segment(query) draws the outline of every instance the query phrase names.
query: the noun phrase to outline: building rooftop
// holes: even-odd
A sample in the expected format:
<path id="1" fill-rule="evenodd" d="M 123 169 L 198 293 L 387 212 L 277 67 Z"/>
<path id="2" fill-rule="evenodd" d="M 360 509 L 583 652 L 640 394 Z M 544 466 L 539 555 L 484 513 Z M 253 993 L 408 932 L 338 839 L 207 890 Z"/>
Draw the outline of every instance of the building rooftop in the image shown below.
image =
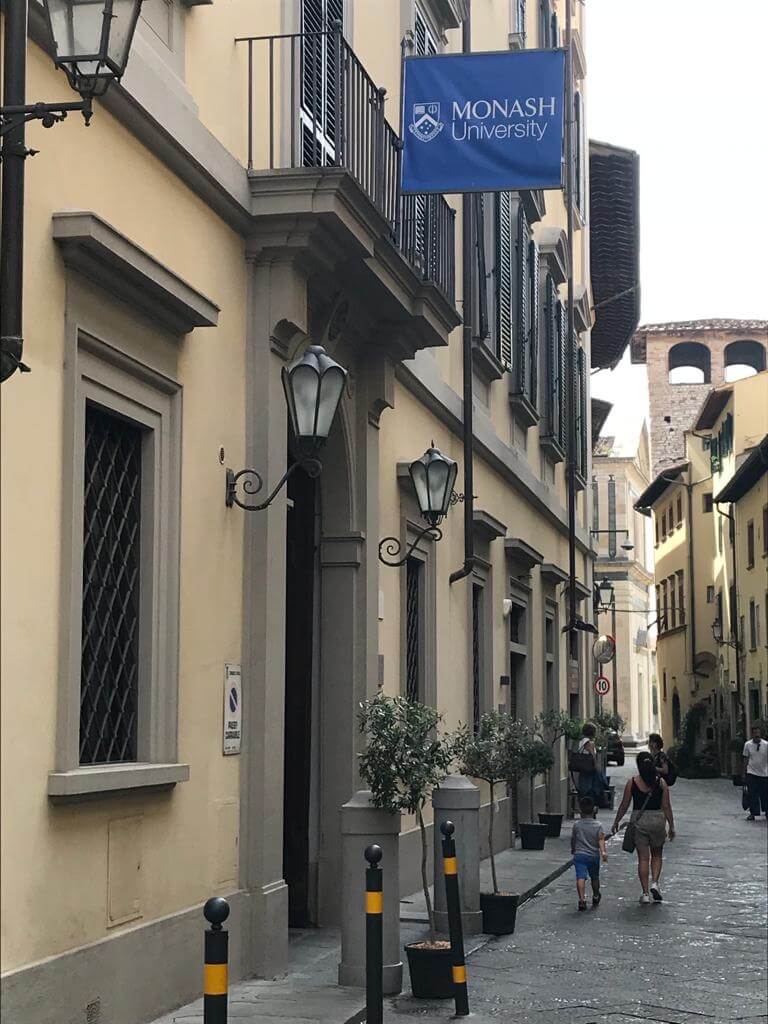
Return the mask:
<path id="1" fill-rule="evenodd" d="M 690 463 L 686 461 L 676 465 L 663 468 L 634 504 L 636 510 L 646 515 L 650 515 L 651 509 L 654 504 L 675 481 L 690 468 Z"/>
<path id="2" fill-rule="evenodd" d="M 768 320 L 727 318 L 713 318 L 682 321 L 644 324 L 638 327 L 631 340 L 631 358 L 633 363 L 644 363 L 646 358 L 646 336 L 651 335 L 666 335 L 672 337 L 685 336 L 690 334 L 719 333 L 734 333 L 748 335 L 757 332 L 768 332 Z"/>
<path id="3" fill-rule="evenodd" d="M 744 496 L 768 471 L 768 435 L 766 435 L 744 460 L 728 483 L 714 498 L 715 502 L 733 502 Z"/>

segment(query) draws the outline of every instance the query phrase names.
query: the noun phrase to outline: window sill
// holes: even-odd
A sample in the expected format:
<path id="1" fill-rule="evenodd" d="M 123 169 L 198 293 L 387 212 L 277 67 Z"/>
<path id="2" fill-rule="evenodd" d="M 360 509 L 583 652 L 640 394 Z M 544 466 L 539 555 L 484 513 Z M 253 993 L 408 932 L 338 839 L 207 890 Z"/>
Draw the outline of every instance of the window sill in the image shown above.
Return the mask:
<path id="1" fill-rule="evenodd" d="M 189 765 L 170 763 L 157 764 L 137 763 L 127 763 L 82 767 L 66 771 L 51 772 L 48 777 L 48 795 L 52 797 L 75 797 L 96 794 L 102 794 L 133 789 L 163 786 L 172 786 L 179 782 L 188 781 L 190 774 Z"/>
<path id="2" fill-rule="evenodd" d="M 504 365 L 484 342 L 476 339 L 473 343 L 472 348 L 473 367 L 486 384 L 502 378 L 505 371 Z"/>
<path id="3" fill-rule="evenodd" d="M 564 460 L 564 453 L 557 440 L 551 436 L 544 436 L 540 438 L 540 446 L 551 460 L 556 463 Z"/>
<path id="4" fill-rule="evenodd" d="M 536 424 L 539 420 L 539 415 L 530 400 L 525 394 L 519 393 L 510 393 L 509 398 L 513 416 L 522 427 L 527 428 Z"/>

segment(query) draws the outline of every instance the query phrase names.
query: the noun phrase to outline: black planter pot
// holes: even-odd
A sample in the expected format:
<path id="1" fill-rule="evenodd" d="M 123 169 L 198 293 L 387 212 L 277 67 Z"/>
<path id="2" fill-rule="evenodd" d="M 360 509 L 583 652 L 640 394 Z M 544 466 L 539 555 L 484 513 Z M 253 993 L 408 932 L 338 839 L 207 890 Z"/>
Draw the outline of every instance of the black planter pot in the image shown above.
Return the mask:
<path id="1" fill-rule="evenodd" d="M 480 893 L 480 905 L 482 913 L 482 927 L 485 934 L 504 935 L 513 933 L 515 929 L 516 915 L 519 897 L 517 894 L 499 893 Z"/>
<path id="2" fill-rule="evenodd" d="M 519 833 L 521 841 L 521 848 L 527 850 L 543 850 L 548 832 L 548 826 L 544 824 L 524 823 L 519 824 Z"/>
<path id="3" fill-rule="evenodd" d="M 559 837 L 561 833 L 563 814 L 543 813 L 540 812 L 538 816 L 540 825 L 546 825 L 548 830 L 547 837 Z"/>
<path id="4" fill-rule="evenodd" d="M 408 961 L 412 993 L 415 998 L 430 999 L 448 999 L 454 996 L 454 987 L 452 975 L 451 952 L 449 944 L 444 948 L 431 948 L 418 945 L 405 945 Z"/>

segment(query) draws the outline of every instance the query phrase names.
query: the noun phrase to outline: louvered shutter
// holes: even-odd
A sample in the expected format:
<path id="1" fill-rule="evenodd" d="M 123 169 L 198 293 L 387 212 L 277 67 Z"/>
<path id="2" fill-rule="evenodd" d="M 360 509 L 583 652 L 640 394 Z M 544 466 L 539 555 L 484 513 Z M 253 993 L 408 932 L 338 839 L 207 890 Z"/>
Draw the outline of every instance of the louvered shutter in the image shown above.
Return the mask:
<path id="1" fill-rule="evenodd" d="M 538 384 L 539 314 L 540 310 L 539 295 L 539 254 L 537 245 L 531 240 L 529 250 L 530 296 L 530 344 L 529 348 L 530 370 L 530 376 L 529 380 L 530 388 L 528 397 L 533 407 L 538 409 Z"/>
<path id="2" fill-rule="evenodd" d="M 475 203 L 475 235 L 477 254 L 477 311 L 476 320 L 477 336 L 482 339 L 488 338 L 489 331 L 487 280 L 486 254 L 485 205 L 485 196 L 482 192 L 474 195 Z"/>
<path id="3" fill-rule="evenodd" d="M 326 91 L 325 114 L 325 130 L 328 138 L 335 148 L 337 131 L 337 123 L 340 107 L 339 98 L 336 94 L 337 90 L 337 60 L 336 39 L 334 33 L 324 37 L 326 52 Z M 325 30 L 332 33 L 334 23 L 338 21 L 343 27 L 344 0 L 325 0 Z"/>
<path id="4" fill-rule="evenodd" d="M 567 430 L 567 387 L 573 383 L 568 379 L 567 368 L 567 340 L 568 320 L 566 307 L 564 303 L 559 302 L 558 358 L 560 387 L 559 392 L 559 430 L 558 441 L 564 452 L 566 448 Z"/>
<path id="5" fill-rule="evenodd" d="M 588 452 L 587 449 L 587 420 L 586 397 L 586 364 L 584 351 L 580 346 L 577 351 L 577 408 L 576 413 L 577 417 L 578 465 L 580 476 L 586 481 Z"/>
<path id="6" fill-rule="evenodd" d="M 527 395 L 529 390 L 530 376 L 529 338 L 530 328 L 530 315 L 529 246 L 530 242 L 527 217 L 521 203 L 518 207 L 517 218 L 516 264 L 517 278 L 516 293 L 517 307 L 515 350 L 515 369 L 518 393 Z"/>
<path id="7" fill-rule="evenodd" d="M 496 287 L 497 297 L 497 331 L 498 357 L 506 368 L 510 368 L 512 363 L 512 236 L 511 213 L 511 195 L 507 192 L 499 192 L 496 201 L 496 229 L 497 251 L 496 255 L 497 275 Z"/>
<path id="8" fill-rule="evenodd" d="M 552 277 L 548 275 L 546 294 L 546 355 L 547 377 L 546 387 L 547 403 L 547 433 L 555 440 L 559 439 L 560 426 L 559 422 L 560 400 L 559 347 L 559 304 L 555 285 Z"/>
<path id="9" fill-rule="evenodd" d="M 335 21 L 343 24 L 344 0 L 302 0 L 301 11 L 302 38 L 301 59 L 301 104 L 302 162 L 304 166 L 325 166 L 335 162 L 337 124 L 340 105 L 337 95 L 337 55 L 334 35 L 319 35 L 315 33 L 330 32 Z"/>

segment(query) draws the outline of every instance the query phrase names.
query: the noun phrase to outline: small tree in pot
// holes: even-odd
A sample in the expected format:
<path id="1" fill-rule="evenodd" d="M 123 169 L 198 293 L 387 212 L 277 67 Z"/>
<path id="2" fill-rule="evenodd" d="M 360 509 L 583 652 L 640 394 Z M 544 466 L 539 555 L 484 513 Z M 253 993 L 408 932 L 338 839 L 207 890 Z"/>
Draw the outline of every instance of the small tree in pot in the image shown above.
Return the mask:
<path id="1" fill-rule="evenodd" d="M 457 733 L 457 751 L 460 769 L 463 774 L 487 782 L 489 786 L 489 826 L 488 835 L 493 893 L 481 893 L 480 898 L 484 933 L 507 934 L 514 932 L 518 894 L 499 891 L 494 850 L 495 788 L 502 783 L 509 783 L 519 770 L 516 758 L 519 747 L 514 740 L 525 727 L 506 713 L 492 710 L 482 716 L 476 733 L 472 733 L 466 726 Z"/>
<path id="2" fill-rule="evenodd" d="M 437 942 L 433 905 L 429 891 L 427 867 L 428 844 L 423 809 L 433 790 L 438 787 L 448 773 L 454 758 L 455 740 L 437 730 L 442 717 L 435 710 L 421 703 L 380 693 L 363 704 L 360 716 L 360 728 L 367 738 L 367 747 L 360 756 L 360 776 L 369 788 L 373 805 L 391 812 L 406 812 L 416 816 L 421 836 L 421 876 L 429 924 L 429 941 L 406 945 L 414 997 L 426 998 L 451 998 L 453 991 L 449 942 Z"/>
<path id="3" fill-rule="evenodd" d="M 569 735 L 572 728 L 572 720 L 568 714 L 562 710 L 550 709 L 540 713 L 535 717 L 533 729 L 534 735 L 549 747 L 553 755 L 553 767 L 555 763 L 554 753 L 557 746 L 563 738 Z M 539 822 L 548 826 L 550 836 L 555 837 L 560 836 L 563 814 L 552 812 L 552 767 L 545 771 L 545 813 L 539 813 Z"/>
<path id="4" fill-rule="evenodd" d="M 529 779 L 529 790 L 531 819 L 534 815 L 534 797 L 535 779 L 538 775 L 548 772 L 554 763 L 554 758 L 551 748 L 541 740 L 534 736 L 530 735 L 521 738 L 519 742 L 519 755 L 520 775 Z M 534 823 L 522 823 L 519 827 L 522 849 L 543 849 L 545 840 L 549 831 L 548 825 Z"/>

